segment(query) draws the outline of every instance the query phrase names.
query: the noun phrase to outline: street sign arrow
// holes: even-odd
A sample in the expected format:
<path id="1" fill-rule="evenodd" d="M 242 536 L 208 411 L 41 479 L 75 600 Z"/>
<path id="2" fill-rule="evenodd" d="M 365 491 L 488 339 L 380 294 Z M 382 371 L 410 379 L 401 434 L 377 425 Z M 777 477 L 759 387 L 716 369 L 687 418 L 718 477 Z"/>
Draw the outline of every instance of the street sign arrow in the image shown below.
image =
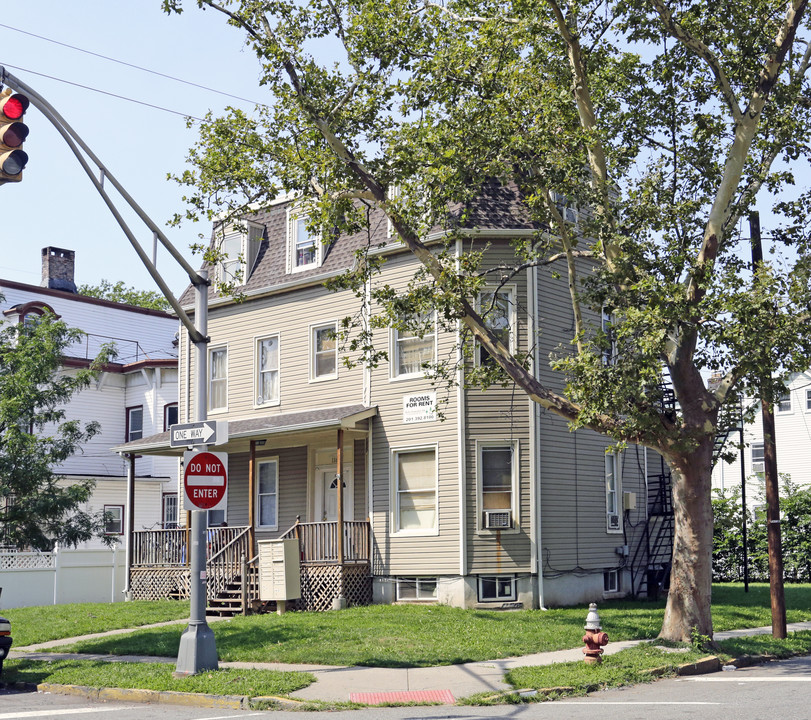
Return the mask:
<path id="1" fill-rule="evenodd" d="M 219 445 L 228 441 L 228 430 L 227 421 L 202 421 L 194 423 L 170 425 L 170 447 L 185 447 L 201 445 Z"/>

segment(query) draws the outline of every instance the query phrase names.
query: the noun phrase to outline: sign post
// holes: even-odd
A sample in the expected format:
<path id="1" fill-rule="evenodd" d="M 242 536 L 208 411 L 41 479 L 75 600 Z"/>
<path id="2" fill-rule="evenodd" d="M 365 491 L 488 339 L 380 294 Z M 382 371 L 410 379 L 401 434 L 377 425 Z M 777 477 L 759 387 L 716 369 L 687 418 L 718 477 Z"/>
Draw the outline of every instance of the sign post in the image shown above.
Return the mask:
<path id="1" fill-rule="evenodd" d="M 182 677 L 197 674 L 204 671 L 218 669 L 218 659 L 214 634 L 206 621 L 205 615 L 207 595 L 206 556 L 207 551 L 206 534 L 206 511 L 198 509 L 191 512 L 190 586 L 190 610 L 189 625 L 181 636 L 175 674 Z M 195 328 L 200 340 L 195 342 L 196 361 L 195 415 L 198 423 L 206 423 L 208 401 L 207 390 L 208 354 L 207 344 L 208 287 L 202 284 L 196 287 L 195 308 Z M 208 270 L 201 270 L 199 274 L 205 282 L 208 278 Z M 204 454 L 208 447 L 203 444 L 200 449 Z"/>

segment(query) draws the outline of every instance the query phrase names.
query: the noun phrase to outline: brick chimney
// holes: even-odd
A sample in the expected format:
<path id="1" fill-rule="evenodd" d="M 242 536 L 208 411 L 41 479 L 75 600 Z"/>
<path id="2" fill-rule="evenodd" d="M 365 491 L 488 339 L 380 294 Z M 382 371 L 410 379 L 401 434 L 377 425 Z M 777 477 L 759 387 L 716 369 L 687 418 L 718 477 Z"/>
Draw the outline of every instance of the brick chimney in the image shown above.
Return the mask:
<path id="1" fill-rule="evenodd" d="M 40 286 L 75 293 L 77 290 L 74 279 L 75 251 L 52 247 L 42 248 L 42 273 Z"/>

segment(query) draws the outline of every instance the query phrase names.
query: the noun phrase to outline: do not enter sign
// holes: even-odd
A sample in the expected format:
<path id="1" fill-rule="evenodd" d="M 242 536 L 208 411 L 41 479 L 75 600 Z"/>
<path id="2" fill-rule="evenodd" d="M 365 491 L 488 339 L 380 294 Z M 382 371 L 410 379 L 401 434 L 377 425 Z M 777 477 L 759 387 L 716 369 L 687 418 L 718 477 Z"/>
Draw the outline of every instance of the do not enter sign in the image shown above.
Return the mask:
<path id="1" fill-rule="evenodd" d="M 217 508 L 226 499 L 227 481 L 227 454 L 223 453 L 199 452 L 185 452 L 184 457 L 184 487 L 187 510 L 208 510 Z"/>

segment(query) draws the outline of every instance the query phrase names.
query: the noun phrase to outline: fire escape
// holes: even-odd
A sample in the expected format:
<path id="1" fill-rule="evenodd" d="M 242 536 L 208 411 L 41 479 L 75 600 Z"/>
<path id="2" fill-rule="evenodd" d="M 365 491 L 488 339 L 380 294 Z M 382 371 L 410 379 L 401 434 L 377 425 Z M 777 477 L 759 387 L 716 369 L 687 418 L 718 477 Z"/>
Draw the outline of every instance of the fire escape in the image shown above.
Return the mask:
<path id="1" fill-rule="evenodd" d="M 658 598 L 659 594 L 668 590 L 672 560 L 674 525 L 671 478 L 671 473 L 663 458 L 658 455 L 658 462 L 648 472 L 646 480 L 647 490 L 647 521 L 636 545 L 631 562 L 632 593 L 634 597 Z M 713 447 L 713 467 L 720 456 L 731 434 L 740 432 L 742 417 L 740 410 L 722 412 L 719 417 L 718 428 Z M 676 407 L 675 393 L 667 382 L 659 388 L 664 412 L 675 417 Z"/>

